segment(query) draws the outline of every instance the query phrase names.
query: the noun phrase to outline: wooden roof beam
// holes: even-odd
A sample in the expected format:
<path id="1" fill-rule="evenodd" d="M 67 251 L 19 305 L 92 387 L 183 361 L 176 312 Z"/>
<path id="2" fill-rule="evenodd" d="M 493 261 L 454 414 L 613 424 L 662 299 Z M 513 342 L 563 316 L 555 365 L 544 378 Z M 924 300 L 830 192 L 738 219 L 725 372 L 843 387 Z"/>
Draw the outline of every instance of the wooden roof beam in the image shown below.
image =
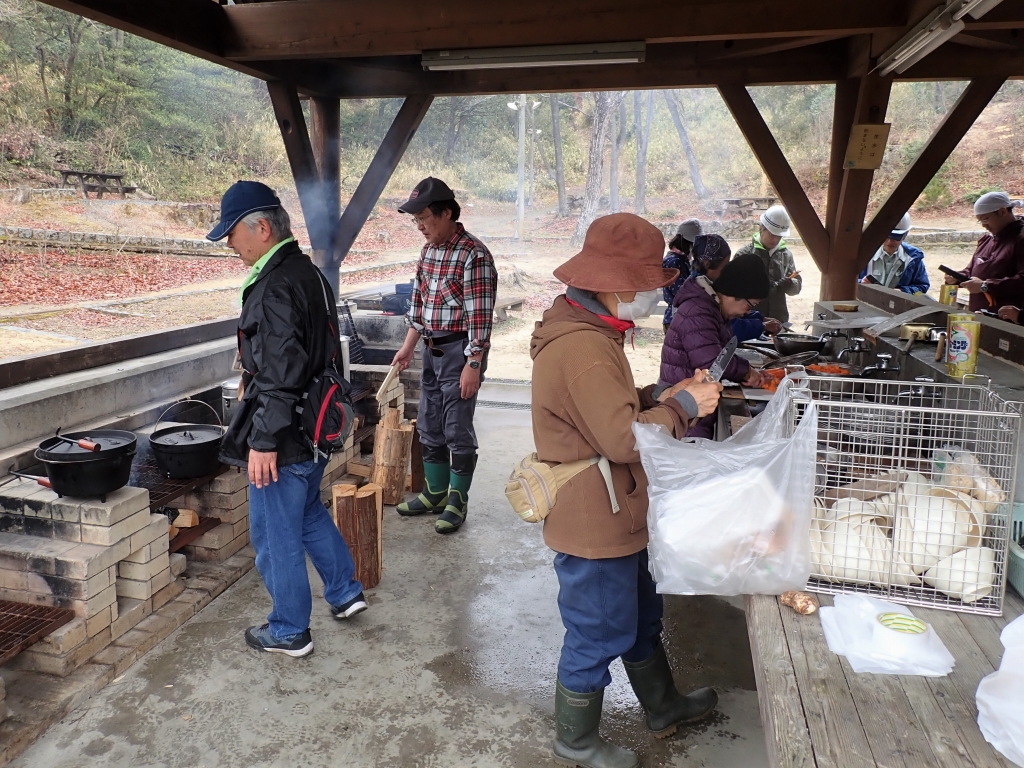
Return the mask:
<path id="1" fill-rule="evenodd" d="M 829 238 L 818 216 L 786 158 L 745 87 L 741 85 L 722 85 L 717 88 L 736 122 L 785 207 L 815 262 L 822 270 L 827 261 L 829 246 Z"/>
<path id="2" fill-rule="evenodd" d="M 861 0 L 856 3 L 818 3 L 807 0 L 732 0 L 728 2 L 636 0 L 625 5 L 618 0 L 522 0 L 510 5 L 496 6 L 476 0 L 451 0 L 442 6 L 411 0 L 390 0 L 385 3 L 365 3 L 354 0 L 299 0 L 224 6 L 228 22 L 225 55 L 237 61 L 289 58 L 322 58 L 418 54 L 424 50 L 570 44 L 627 41 L 674 42 L 851 35 L 907 26 L 905 4 L 888 0 Z"/>

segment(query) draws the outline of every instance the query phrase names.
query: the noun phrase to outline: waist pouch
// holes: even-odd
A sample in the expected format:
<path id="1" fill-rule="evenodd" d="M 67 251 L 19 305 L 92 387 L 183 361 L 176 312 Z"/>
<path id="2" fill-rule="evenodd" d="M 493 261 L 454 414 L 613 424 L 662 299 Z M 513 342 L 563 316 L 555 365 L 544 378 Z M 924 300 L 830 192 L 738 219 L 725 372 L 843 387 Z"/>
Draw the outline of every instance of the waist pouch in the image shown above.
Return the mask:
<path id="1" fill-rule="evenodd" d="M 514 511 L 526 522 L 534 523 L 542 521 L 547 517 L 555 503 L 558 489 L 580 473 L 597 464 L 607 487 L 613 513 L 618 513 L 620 509 L 615 496 L 609 460 L 604 456 L 551 466 L 540 460 L 535 452 L 526 457 L 513 469 L 505 488 L 505 494 Z"/>

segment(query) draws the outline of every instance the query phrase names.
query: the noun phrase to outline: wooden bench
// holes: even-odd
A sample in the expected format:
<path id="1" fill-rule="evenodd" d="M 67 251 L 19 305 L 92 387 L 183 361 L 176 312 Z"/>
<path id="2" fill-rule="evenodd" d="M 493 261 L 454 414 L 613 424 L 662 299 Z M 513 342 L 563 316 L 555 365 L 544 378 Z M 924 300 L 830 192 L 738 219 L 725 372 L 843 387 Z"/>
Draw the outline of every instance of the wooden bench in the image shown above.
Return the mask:
<path id="1" fill-rule="evenodd" d="M 768 196 L 764 197 L 723 198 L 715 200 L 715 206 L 710 212 L 717 218 L 721 219 L 733 216 L 745 221 L 754 213 L 766 210 L 778 202 L 778 197 Z"/>
<path id="2" fill-rule="evenodd" d="M 88 200 L 88 192 L 94 192 L 100 200 L 104 193 L 119 193 L 121 198 L 125 199 L 127 193 L 136 191 L 137 187 L 123 184 L 124 173 L 107 173 L 86 171 L 62 170 L 62 186 L 77 186 L 81 191 L 84 198 Z"/>
<path id="3" fill-rule="evenodd" d="M 1014 768 L 986 742 L 977 724 L 976 689 L 981 679 L 998 667 L 1003 651 L 998 635 L 1003 627 L 1024 611 L 1024 602 L 1008 588 L 1002 617 L 998 618 L 911 607 L 914 614 L 931 625 L 955 659 L 955 669 L 946 677 L 897 676 L 854 673 L 845 659 L 829 651 L 818 615 L 800 616 L 771 596 L 746 596 L 746 616 L 763 726 L 771 766 L 785 768 Z M 831 595 L 818 595 L 822 605 L 832 605 Z"/>
<path id="4" fill-rule="evenodd" d="M 505 298 L 500 297 L 495 299 L 494 316 L 500 321 L 505 321 L 508 317 L 508 311 L 522 311 L 524 307 L 525 297 L 514 296 Z"/>

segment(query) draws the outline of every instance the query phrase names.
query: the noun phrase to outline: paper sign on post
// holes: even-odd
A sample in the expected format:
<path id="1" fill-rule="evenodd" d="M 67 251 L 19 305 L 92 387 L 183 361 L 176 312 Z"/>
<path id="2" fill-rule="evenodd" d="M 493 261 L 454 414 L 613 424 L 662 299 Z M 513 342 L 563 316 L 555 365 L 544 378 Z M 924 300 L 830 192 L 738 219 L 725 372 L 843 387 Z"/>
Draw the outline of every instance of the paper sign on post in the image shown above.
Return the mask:
<path id="1" fill-rule="evenodd" d="M 844 169 L 879 169 L 882 160 L 891 126 L 891 124 L 857 124 L 853 126 L 844 163 Z"/>

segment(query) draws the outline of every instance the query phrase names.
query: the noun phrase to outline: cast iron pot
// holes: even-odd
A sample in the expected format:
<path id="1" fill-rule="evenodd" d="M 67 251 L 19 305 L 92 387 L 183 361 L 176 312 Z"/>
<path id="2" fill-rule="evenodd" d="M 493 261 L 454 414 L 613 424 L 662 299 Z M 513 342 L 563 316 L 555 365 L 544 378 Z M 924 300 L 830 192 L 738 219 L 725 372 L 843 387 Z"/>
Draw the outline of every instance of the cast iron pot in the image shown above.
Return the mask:
<path id="1" fill-rule="evenodd" d="M 225 430 L 222 425 L 192 424 L 178 424 L 155 430 L 150 437 L 150 445 L 157 463 L 161 470 L 169 477 L 175 479 L 192 479 L 206 476 L 215 472 L 220 464 L 218 457 Z M 204 402 L 196 400 L 187 400 L 174 404 L 189 403 L 202 403 L 217 415 L 214 409 Z M 167 411 L 160 416 L 161 421 Z"/>
<path id="2" fill-rule="evenodd" d="M 58 495 L 80 498 L 99 498 L 105 502 L 106 495 L 128 484 L 133 459 L 136 452 L 137 439 L 135 433 L 119 430 L 96 430 L 70 433 L 62 437 L 77 441 L 83 438 L 99 445 L 99 451 L 88 450 L 56 436 L 45 440 L 38 447 L 35 456 L 43 464 L 53 489 Z"/>
<path id="3" fill-rule="evenodd" d="M 786 356 L 809 352 L 821 353 L 828 340 L 817 336 L 791 333 L 781 333 L 773 337 L 775 349 L 781 354 Z"/>

